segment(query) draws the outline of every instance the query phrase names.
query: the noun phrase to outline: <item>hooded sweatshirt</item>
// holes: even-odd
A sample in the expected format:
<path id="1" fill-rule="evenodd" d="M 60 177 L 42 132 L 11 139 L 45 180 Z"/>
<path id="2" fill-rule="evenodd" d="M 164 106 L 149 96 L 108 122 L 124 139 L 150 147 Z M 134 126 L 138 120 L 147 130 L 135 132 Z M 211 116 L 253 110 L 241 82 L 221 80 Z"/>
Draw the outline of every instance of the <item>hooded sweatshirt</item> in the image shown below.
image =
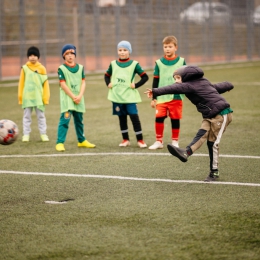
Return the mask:
<path id="1" fill-rule="evenodd" d="M 194 66 L 184 66 L 177 69 L 174 73 L 174 75 L 180 75 L 182 78 L 182 83 L 175 83 L 171 85 L 160 88 L 153 88 L 153 95 L 154 97 L 166 94 L 185 94 L 188 99 L 196 106 L 197 110 L 201 113 L 203 118 L 213 118 L 224 111 L 233 112 L 230 108 L 230 105 L 224 98 L 221 94 L 231 90 L 235 87 L 230 82 L 224 82 L 213 84 L 204 77 L 204 73 L 202 69 L 198 67 Z"/>
<path id="2" fill-rule="evenodd" d="M 44 82 L 42 88 L 43 86 L 42 100 L 44 105 L 50 104 L 49 103 L 50 95 L 50 91 L 49 84 L 47 78 L 46 68 L 39 62 L 37 62 L 34 64 L 29 61 L 23 66 L 27 66 L 30 70 L 31 70 L 41 75 L 45 75 L 46 76 L 46 80 Z M 26 82 L 26 77 L 24 69 L 22 68 L 20 74 L 20 76 L 18 88 L 18 102 L 19 104 L 23 104 L 23 98 L 24 90 Z"/>

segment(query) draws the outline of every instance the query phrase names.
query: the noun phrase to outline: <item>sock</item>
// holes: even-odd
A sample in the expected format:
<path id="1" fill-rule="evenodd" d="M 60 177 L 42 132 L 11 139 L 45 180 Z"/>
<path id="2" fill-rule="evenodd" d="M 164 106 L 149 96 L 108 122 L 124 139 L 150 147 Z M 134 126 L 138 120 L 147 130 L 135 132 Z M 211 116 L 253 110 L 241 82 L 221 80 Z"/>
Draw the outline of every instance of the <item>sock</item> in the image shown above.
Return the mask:
<path id="1" fill-rule="evenodd" d="M 178 141 L 179 137 L 180 129 L 172 129 L 172 140 L 174 140 Z"/>
<path id="2" fill-rule="evenodd" d="M 138 114 L 133 114 L 135 115 L 130 115 L 130 118 L 132 122 L 133 126 L 136 136 L 137 141 L 143 140 L 142 130 L 140 120 Z"/>
<path id="3" fill-rule="evenodd" d="M 180 129 L 180 120 L 178 119 L 172 119 L 171 117 L 171 121 L 172 135 L 172 140 L 174 140 L 178 141 L 179 137 Z"/>
<path id="4" fill-rule="evenodd" d="M 155 126 L 156 138 L 157 141 L 163 142 L 163 135 L 164 127 L 164 123 L 161 123 L 155 122 Z"/>
<path id="5" fill-rule="evenodd" d="M 120 128 L 123 140 L 129 140 L 128 128 L 127 123 L 127 116 L 119 116 L 119 120 Z"/>
<path id="6" fill-rule="evenodd" d="M 190 157 L 193 153 L 190 147 L 186 147 L 186 148 L 187 153 Z"/>

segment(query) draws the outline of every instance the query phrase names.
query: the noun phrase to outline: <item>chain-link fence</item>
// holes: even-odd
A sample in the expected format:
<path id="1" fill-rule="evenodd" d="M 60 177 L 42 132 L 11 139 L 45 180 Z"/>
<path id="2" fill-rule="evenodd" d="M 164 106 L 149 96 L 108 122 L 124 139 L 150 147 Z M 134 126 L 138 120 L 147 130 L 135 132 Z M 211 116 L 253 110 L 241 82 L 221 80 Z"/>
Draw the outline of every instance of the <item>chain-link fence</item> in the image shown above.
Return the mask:
<path id="1" fill-rule="evenodd" d="M 122 40 L 127 40 L 131 42 L 133 50 L 132 58 L 137 59 L 144 68 L 153 68 L 155 60 L 163 55 L 162 46 L 162 39 L 168 35 L 175 35 L 178 40 L 178 55 L 183 56 L 188 64 L 196 64 L 214 62 L 226 62 L 240 60 L 260 59 L 260 7 L 260 0 L 203 0 L 199 2 L 192 0 L 32 0 L 0 0 L 0 41 L 1 45 L 0 52 L 0 79 L 3 78 L 19 76 L 20 68 L 26 61 L 27 49 L 31 46 L 38 46 L 41 53 L 40 62 L 47 67 L 48 74 L 56 73 L 59 65 L 63 63 L 61 55 L 61 49 L 64 44 L 71 43 L 77 47 L 77 62 L 83 64 L 86 71 L 105 71 L 111 60 L 117 58 L 116 51 L 117 43 Z"/>

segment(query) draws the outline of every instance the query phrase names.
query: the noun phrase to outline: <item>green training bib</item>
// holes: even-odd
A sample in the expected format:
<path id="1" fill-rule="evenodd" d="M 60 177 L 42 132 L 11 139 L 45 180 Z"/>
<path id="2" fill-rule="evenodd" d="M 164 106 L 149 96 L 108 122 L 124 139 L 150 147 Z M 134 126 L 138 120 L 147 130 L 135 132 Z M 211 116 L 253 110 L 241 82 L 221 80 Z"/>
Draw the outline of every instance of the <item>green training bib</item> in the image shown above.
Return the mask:
<path id="1" fill-rule="evenodd" d="M 77 72 L 73 73 L 68 70 L 63 64 L 59 67 L 62 71 L 64 75 L 66 82 L 66 84 L 70 90 L 71 90 L 74 95 L 79 95 L 82 82 L 82 74 L 83 66 L 79 64 L 79 69 Z M 79 112 L 85 113 L 85 108 L 84 95 L 83 95 L 79 104 L 75 104 L 71 98 L 66 94 L 62 88 L 60 88 L 60 103 L 61 113 L 71 110 Z"/>
<path id="2" fill-rule="evenodd" d="M 47 75 L 40 74 L 37 72 L 32 70 L 26 65 L 22 66 L 25 74 L 25 79 L 24 86 L 22 104 L 22 108 L 35 107 L 36 107 L 42 111 L 45 111 L 45 106 L 43 102 L 43 86 L 44 82 L 48 79 Z"/>
<path id="3" fill-rule="evenodd" d="M 134 78 L 132 79 L 134 72 L 135 68 L 138 63 L 137 61 L 133 61 L 131 65 L 127 67 L 123 68 L 122 68 L 116 64 L 116 60 L 115 60 L 111 62 L 112 70 L 112 75 L 111 79 L 112 87 L 113 88 L 109 89 L 108 96 L 108 100 L 118 103 L 138 103 L 142 101 L 139 93 L 137 89 L 133 89 L 129 86 L 134 82 Z"/>
<path id="4" fill-rule="evenodd" d="M 185 59 L 180 57 L 179 61 L 175 64 L 174 65 L 168 66 L 162 63 L 160 59 L 159 58 L 156 62 L 159 68 L 160 73 L 159 84 L 158 88 L 174 84 L 175 82 L 173 75 L 174 71 L 180 67 L 183 66 L 184 60 Z M 157 98 L 157 103 L 163 103 L 168 102 L 174 99 L 180 100 L 184 100 L 183 99 L 185 95 L 181 94 L 169 94 L 165 95 L 159 96 Z"/>

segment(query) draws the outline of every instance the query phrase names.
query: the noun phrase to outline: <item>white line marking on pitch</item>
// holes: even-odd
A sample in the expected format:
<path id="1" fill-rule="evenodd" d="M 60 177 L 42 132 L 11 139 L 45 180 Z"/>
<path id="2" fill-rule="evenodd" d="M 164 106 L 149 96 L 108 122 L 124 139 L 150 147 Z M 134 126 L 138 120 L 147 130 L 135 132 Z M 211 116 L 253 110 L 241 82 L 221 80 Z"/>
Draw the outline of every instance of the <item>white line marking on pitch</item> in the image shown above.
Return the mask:
<path id="1" fill-rule="evenodd" d="M 109 155 L 114 155 L 119 156 L 117 155 L 130 156 L 128 155 L 134 156 L 132 155 L 139 156 L 173 156 L 169 153 L 150 153 L 130 152 L 125 152 L 121 153 L 115 152 L 113 153 L 86 153 L 70 154 L 62 153 L 56 154 L 52 154 L 24 155 L 1 155 L 0 158 L 17 158 L 36 157 L 57 157 L 86 156 L 90 156 Z M 260 156 L 250 156 L 244 155 L 246 156 L 240 155 L 226 155 L 222 154 L 224 155 L 220 155 L 220 157 L 233 158 L 239 158 L 256 159 L 260 159 Z M 206 154 L 194 154 L 191 156 L 196 156 L 207 157 L 210 155 Z"/>
<path id="2" fill-rule="evenodd" d="M 142 178 L 132 177 L 101 175 L 82 174 L 78 174 L 58 173 L 52 173 L 34 172 L 30 172 L 10 171 L 0 170 L 0 174 L 17 174 L 24 175 L 49 176 L 70 177 L 75 177 L 94 178 L 109 179 L 128 180 L 141 181 L 160 182 L 179 183 L 183 183 L 208 184 L 229 185 L 245 186 L 249 186 L 260 187 L 260 183 L 249 183 L 229 182 L 219 182 L 221 181 L 215 182 L 209 182 L 190 180 L 182 180 L 162 179 L 156 179 Z"/>

